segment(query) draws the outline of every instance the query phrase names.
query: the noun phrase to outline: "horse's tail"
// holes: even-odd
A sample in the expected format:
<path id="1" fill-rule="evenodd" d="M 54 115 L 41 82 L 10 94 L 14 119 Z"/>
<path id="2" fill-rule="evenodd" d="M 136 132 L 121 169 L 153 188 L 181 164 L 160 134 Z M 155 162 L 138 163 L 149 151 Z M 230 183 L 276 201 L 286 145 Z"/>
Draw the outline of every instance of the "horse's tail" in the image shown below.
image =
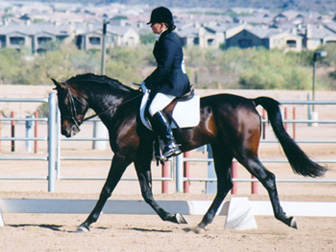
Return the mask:
<path id="1" fill-rule="evenodd" d="M 279 102 L 271 98 L 267 97 L 259 97 L 253 100 L 256 105 L 260 105 L 267 111 L 268 117 L 276 136 L 278 139 L 283 149 L 294 172 L 301 175 L 305 176 L 316 177 L 321 176 L 325 173 L 327 169 L 312 161 L 300 148 L 295 142 L 287 133 L 284 128 L 281 113 L 279 107 Z"/>

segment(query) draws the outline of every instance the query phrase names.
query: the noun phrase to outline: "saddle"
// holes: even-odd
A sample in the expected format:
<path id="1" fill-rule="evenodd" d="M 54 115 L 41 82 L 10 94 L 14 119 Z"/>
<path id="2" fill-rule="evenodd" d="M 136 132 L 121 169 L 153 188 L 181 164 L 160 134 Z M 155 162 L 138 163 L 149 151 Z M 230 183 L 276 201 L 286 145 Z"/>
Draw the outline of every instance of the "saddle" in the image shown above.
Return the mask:
<path id="1" fill-rule="evenodd" d="M 164 110 L 164 111 L 171 121 L 171 129 L 182 128 L 190 128 L 194 127 L 198 125 L 200 120 L 200 96 L 196 95 L 192 92 L 191 92 L 181 97 L 175 98 Z M 144 126 L 150 130 L 152 130 L 150 123 L 146 118 L 145 113 L 145 109 L 149 98 L 150 90 L 146 90 L 143 95 L 140 107 L 140 119 Z"/>
<path id="2" fill-rule="evenodd" d="M 171 123 L 171 129 L 191 128 L 198 125 L 200 120 L 200 96 L 196 95 L 192 91 L 181 97 L 176 98 L 163 110 L 166 115 Z M 145 111 L 147 103 L 149 99 L 150 91 L 146 90 L 143 95 L 140 107 L 140 117 L 141 121 L 145 127 L 152 131 L 153 131 L 149 121 L 146 118 Z M 154 142 L 154 152 L 157 162 L 157 164 L 161 163 L 162 165 L 165 160 L 162 154 L 163 144 L 159 137 Z"/>

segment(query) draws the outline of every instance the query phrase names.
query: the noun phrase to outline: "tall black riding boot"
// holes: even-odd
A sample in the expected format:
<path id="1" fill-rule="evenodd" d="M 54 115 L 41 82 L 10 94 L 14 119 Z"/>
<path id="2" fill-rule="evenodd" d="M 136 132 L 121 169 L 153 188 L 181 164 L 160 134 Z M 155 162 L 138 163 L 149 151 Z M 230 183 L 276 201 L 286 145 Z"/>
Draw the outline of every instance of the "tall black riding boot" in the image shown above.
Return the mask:
<path id="1" fill-rule="evenodd" d="M 181 151 L 176 143 L 169 123 L 162 111 L 159 111 L 153 115 L 150 119 L 150 121 L 154 131 L 158 134 L 163 141 L 165 145 L 165 146 L 162 152 L 162 155 L 166 158 L 170 157 L 174 155 L 177 155 L 181 153 Z"/>

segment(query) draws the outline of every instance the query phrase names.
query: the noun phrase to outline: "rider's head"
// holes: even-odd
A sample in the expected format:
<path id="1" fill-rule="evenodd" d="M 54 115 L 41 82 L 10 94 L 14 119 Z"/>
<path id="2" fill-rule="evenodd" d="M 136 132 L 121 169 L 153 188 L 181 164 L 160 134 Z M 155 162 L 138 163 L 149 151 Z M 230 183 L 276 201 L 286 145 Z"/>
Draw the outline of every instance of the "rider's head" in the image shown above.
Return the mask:
<path id="1" fill-rule="evenodd" d="M 150 21 L 146 24 L 151 24 L 151 26 L 157 23 L 161 24 L 165 24 L 165 25 L 168 29 L 169 30 L 173 30 L 177 27 L 174 24 L 173 16 L 171 12 L 168 8 L 162 6 L 154 9 L 153 10 L 151 14 Z"/>

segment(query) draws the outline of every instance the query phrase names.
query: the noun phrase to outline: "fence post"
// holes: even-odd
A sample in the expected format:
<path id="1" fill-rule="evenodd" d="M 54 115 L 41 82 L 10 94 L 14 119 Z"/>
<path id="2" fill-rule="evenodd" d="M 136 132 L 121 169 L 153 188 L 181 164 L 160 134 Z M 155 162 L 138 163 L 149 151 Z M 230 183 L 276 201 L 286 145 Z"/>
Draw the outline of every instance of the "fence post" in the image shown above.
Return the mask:
<path id="1" fill-rule="evenodd" d="M 287 112 L 287 107 L 284 107 L 284 119 L 287 120 L 288 119 Z M 288 131 L 288 123 L 286 122 L 284 123 L 284 127 L 286 131 L 287 133 Z"/>
<path id="2" fill-rule="evenodd" d="M 176 156 L 176 192 L 183 192 L 183 157 L 181 153 L 180 155 Z"/>
<path id="3" fill-rule="evenodd" d="M 26 126 L 26 139 L 27 137 L 26 143 L 25 141 L 26 151 L 28 152 L 32 152 L 32 141 L 27 139 L 31 138 L 32 138 L 33 134 L 33 131 L 34 121 L 27 120 L 25 124 Z M 30 115 L 25 117 L 28 119 L 31 119 L 35 117 L 32 115 Z"/>
<path id="4" fill-rule="evenodd" d="M 108 138 L 108 131 L 104 124 L 100 121 L 94 121 L 93 132 L 93 137 L 96 138 Z M 97 150 L 105 150 L 107 145 L 107 142 L 103 140 L 97 141 L 99 140 L 93 140 L 93 142 L 92 149 Z"/>
<path id="5" fill-rule="evenodd" d="M 293 107 L 293 121 L 294 119 L 293 126 L 293 138 L 295 141 L 296 137 L 296 122 L 295 124 L 296 116 L 296 107 Z"/>
<path id="6" fill-rule="evenodd" d="M 1 133 L 2 127 L 1 129 L 2 124 L 1 126 L 1 119 L 0 122 L 0 136 L 1 138 Z M 0 153 L 1 151 L 1 140 L 0 142 Z M 1 115 L 0 113 L 0 120 L 2 116 Z"/>
<path id="7" fill-rule="evenodd" d="M 50 93 L 48 98 L 49 106 L 48 127 L 48 150 L 49 154 L 48 159 L 48 191 L 50 192 L 54 192 L 55 190 L 55 151 L 56 147 L 55 143 L 56 135 L 56 95 L 55 93 Z"/>
<path id="8" fill-rule="evenodd" d="M 14 138 L 15 136 L 15 121 L 13 120 L 11 122 L 11 137 Z M 15 140 L 11 140 L 11 152 L 15 152 Z M 15 113 L 13 110 L 11 113 L 11 118 L 14 119 L 15 115 Z"/>
<path id="9" fill-rule="evenodd" d="M 231 168 L 232 170 L 231 169 L 232 175 L 232 179 L 234 179 L 238 177 L 238 165 L 236 161 L 233 161 L 232 164 Z M 233 182 L 233 186 L 231 190 L 232 195 L 233 194 L 237 194 L 238 190 L 237 182 Z"/>
<path id="10" fill-rule="evenodd" d="M 258 193 L 258 182 L 254 182 L 254 180 L 251 184 L 251 192 L 253 195 L 257 195 Z M 250 177 L 253 179 L 255 179 L 255 177 L 253 176 Z"/>
<path id="11" fill-rule="evenodd" d="M 214 182 L 210 181 L 206 183 L 207 187 L 207 193 L 210 194 L 215 194 L 217 191 L 217 183 L 215 180 Z M 208 178 L 211 179 L 216 179 L 216 174 L 214 168 L 214 163 L 215 162 L 211 161 L 209 162 L 208 163 Z M 210 159 L 214 158 L 213 157 L 212 149 L 209 144 L 207 147 L 208 153 L 208 158 Z"/>
<path id="12" fill-rule="evenodd" d="M 61 143 L 60 139 L 61 133 L 61 129 L 60 125 L 61 125 L 60 111 L 57 107 L 56 112 L 56 126 L 57 124 L 56 133 L 56 147 L 57 145 L 56 152 L 56 176 L 57 180 L 59 180 L 61 176 Z"/>
<path id="13" fill-rule="evenodd" d="M 307 109 L 307 116 L 308 118 L 306 119 L 311 120 L 312 119 L 311 112 L 311 104 L 308 104 Z M 307 100 L 309 103 L 310 99 L 310 95 L 308 92 L 307 96 Z M 311 125 L 311 123 L 308 123 L 309 128 Z"/>
<path id="14" fill-rule="evenodd" d="M 190 165 L 188 161 L 185 161 L 184 164 L 184 176 L 185 178 L 189 178 L 190 176 Z M 190 182 L 188 181 L 184 181 L 184 191 L 185 193 L 189 193 L 190 191 Z M 185 152 L 184 155 L 185 158 L 189 158 L 190 157 L 190 153 L 189 152 Z"/>
<path id="15" fill-rule="evenodd" d="M 165 161 L 163 165 L 162 166 L 162 178 L 164 179 L 169 177 L 169 167 L 170 169 L 169 161 Z M 163 194 L 167 194 L 169 190 L 169 182 L 165 180 L 163 180 L 162 183 L 162 192 Z"/>
<path id="16" fill-rule="evenodd" d="M 34 132 L 34 137 L 37 138 L 38 136 L 38 121 L 35 121 Z M 34 142 L 34 153 L 37 153 L 38 151 L 38 142 L 36 139 Z M 39 116 L 37 110 L 34 114 L 34 115 L 37 120 L 38 116 Z"/>

